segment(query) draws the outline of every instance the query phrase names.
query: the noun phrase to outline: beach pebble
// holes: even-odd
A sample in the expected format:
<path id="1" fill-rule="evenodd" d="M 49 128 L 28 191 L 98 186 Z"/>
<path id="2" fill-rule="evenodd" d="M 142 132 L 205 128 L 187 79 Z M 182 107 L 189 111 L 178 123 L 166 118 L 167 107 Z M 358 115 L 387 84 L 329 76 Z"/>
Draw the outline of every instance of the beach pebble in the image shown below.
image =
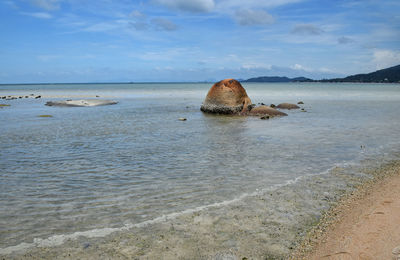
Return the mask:
<path id="1" fill-rule="evenodd" d="M 186 121 L 188 119 L 184 118 L 178 118 L 178 120 L 182 121 Z"/>
<path id="2" fill-rule="evenodd" d="M 35 99 L 37 99 L 41 98 L 40 94 L 39 96 L 36 96 Z"/>

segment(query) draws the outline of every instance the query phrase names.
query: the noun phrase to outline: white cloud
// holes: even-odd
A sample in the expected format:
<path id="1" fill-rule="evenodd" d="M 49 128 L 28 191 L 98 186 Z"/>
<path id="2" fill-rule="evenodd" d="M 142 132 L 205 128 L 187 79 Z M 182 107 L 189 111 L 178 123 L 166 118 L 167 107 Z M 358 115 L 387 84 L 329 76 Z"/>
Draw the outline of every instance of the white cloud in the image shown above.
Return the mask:
<path id="1" fill-rule="evenodd" d="M 164 18 L 155 18 L 151 20 L 151 22 L 156 28 L 158 30 L 172 31 L 177 30 L 178 26 L 176 24 L 169 20 Z"/>
<path id="2" fill-rule="evenodd" d="M 296 64 L 290 67 L 293 68 L 291 69 L 298 70 L 311 71 L 311 69 L 305 67 L 299 64 Z"/>
<path id="3" fill-rule="evenodd" d="M 146 19 L 146 15 L 139 11 L 135 10 L 133 11 L 128 15 L 132 18 L 136 20 L 141 20 Z"/>
<path id="4" fill-rule="evenodd" d="M 318 35 L 324 32 L 322 29 L 312 24 L 299 24 L 295 26 L 291 32 L 294 34 L 307 35 Z"/>
<path id="5" fill-rule="evenodd" d="M 83 31 L 94 32 L 102 32 L 109 31 L 113 30 L 118 29 L 122 26 L 118 24 L 113 22 L 101 22 L 103 23 L 99 23 L 91 25 L 83 29 Z"/>
<path id="6" fill-rule="evenodd" d="M 136 30 L 140 31 L 144 31 L 149 29 L 149 24 L 146 22 L 133 22 L 129 24 Z"/>
<path id="7" fill-rule="evenodd" d="M 373 53 L 373 59 L 372 61 L 376 68 L 377 70 L 386 68 L 400 64 L 400 51 L 386 50 L 375 50 Z"/>
<path id="8" fill-rule="evenodd" d="M 32 13 L 22 12 L 20 13 L 24 15 L 30 16 L 41 19 L 50 19 L 54 17 L 50 14 L 45 12 L 36 12 Z"/>
<path id="9" fill-rule="evenodd" d="M 312 24 L 299 24 L 295 26 L 291 32 L 292 34 L 307 35 L 319 35 L 323 33 L 324 31 L 320 28 Z"/>
<path id="10" fill-rule="evenodd" d="M 156 3 L 166 6 L 170 8 L 182 11 L 198 13 L 208 12 L 212 11 L 215 6 L 214 0 L 155 0 Z"/>
<path id="11" fill-rule="evenodd" d="M 348 37 L 343 36 L 339 38 L 338 39 L 338 43 L 341 44 L 346 44 L 354 42 L 354 41 L 353 39 Z"/>
<path id="12" fill-rule="evenodd" d="M 280 6 L 293 3 L 304 1 L 305 0 L 270 0 L 266 1 L 254 0 L 219 0 L 216 5 L 219 10 L 233 9 L 240 8 L 249 9 L 262 8 L 266 8 Z"/>
<path id="13" fill-rule="evenodd" d="M 61 56 L 59 55 L 39 55 L 38 54 L 37 59 L 43 62 L 46 62 L 53 61 L 53 60 L 61 58 Z"/>
<path id="14" fill-rule="evenodd" d="M 60 7 L 60 0 L 31 0 L 31 3 L 36 6 L 43 9 L 50 11 L 59 9 Z"/>
<path id="15" fill-rule="evenodd" d="M 266 12 L 262 10 L 241 9 L 236 11 L 235 19 L 240 25 L 244 26 L 261 25 L 265 25 L 270 24 L 274 22 L 274 18 L 269 14 Z"/>
<path id="16" fill-rule="evenodd" d="M 2 4 L 4 4 L 14 9 L 18 9 L 18 6 L 12 1 L 3 1 Z"/>

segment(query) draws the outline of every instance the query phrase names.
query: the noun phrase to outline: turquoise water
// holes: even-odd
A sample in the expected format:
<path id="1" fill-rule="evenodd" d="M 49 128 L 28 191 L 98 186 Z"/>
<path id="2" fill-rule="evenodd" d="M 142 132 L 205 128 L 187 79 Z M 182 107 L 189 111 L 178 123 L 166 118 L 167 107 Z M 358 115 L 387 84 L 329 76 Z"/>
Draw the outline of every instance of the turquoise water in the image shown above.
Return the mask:
<path id="1" fill-rule="evenodd" d="M 253 103 L 275 103 L 304 101 L 305 112 L 290 110 L 287 117 L 262 120 L 256 117 L 240 117 L 205 115 L 200 110 L 200 106 L 212 84 L 201 83 L 155 84 L 26 85 L 0 85 L 0 96 L 33 94 L 42 95 L 41 99 L 0 100 L 0 103 L 12 105 L 0 109 L 0 248 L 4 249 L 57 235 L 73 234 L 78 232 L 135 225 L 167 215 L 212 205 L 220 205 L 266 188 L 278 187 L 304 176 L 324 174 L 335 166 L 356 165 L 367 159 L 382 157 L 395 159 L 400 149 L 400 84 L 334 84 L 324 83 L 256 84 L 243 84 Z M 46 107 L 46 101 L 73 98 L 97 98 L 118 100 L 118 105 L 98 107 Z M 52 115 L 52 118 L 39 118 L 44 114 Z M 179 117 L 185 117 L 188 121 L 178 121 Z"/>

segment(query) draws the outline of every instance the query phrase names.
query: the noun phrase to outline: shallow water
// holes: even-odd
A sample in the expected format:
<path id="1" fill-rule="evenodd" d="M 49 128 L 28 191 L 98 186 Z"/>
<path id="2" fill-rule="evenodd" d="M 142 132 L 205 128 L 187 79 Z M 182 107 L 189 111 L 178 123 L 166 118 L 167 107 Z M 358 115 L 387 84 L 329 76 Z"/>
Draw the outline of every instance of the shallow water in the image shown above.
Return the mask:
<path id="1" fill-rule="evenodd" d="M 400 146 L 400 84 L 325 84 L 313 83 L 269 84 L 243 84 L 254 103 L 304 102 L 305 112 L 290 110 L 287 117 L 264 120 L 254 117 L 215 116 L 203 114 L 199 108 L 211 84 L 194 84 L 101 84 L 79 85 L 0 85 L 0 96 L 11 95 L 41 94 L 43 99 L 21 99 L 1 102 L 12 106 L 0 109 L 0 149 L 0 252 L 7 253 L 9 247 L 28 244 L 59 235 L 71 235 L 86 231 L 102 230 L 104 235 L 109 234 L 105 229 L 118 230 L 154 220 L 162 220 L 161 216 L 176 217 L 175 213 L 210 209 L 206 205 L 222 208 L 231 203 L 246 200 L 267 189 L 286 190 L 281 187 L 306 176 L 318 176 L 336 167 L 358 165 L 367 160 L 397 159 Z M 118 105 L 100 107 L 62 108 L 44 106 L 44 102 L 65 97 L 96 97 L 118 100 Z M 307 190 L 297 189 L 297 196 L 306 198 Z M 51 118 L 36 117 L 43 114 L 51 114 Z M 178 121 L 179 117 L 186 117 L 187 121 Z M 349 175 L 359 172 L 349 171 Z M 333 178 L 332 185 L 338 180 Z"/>

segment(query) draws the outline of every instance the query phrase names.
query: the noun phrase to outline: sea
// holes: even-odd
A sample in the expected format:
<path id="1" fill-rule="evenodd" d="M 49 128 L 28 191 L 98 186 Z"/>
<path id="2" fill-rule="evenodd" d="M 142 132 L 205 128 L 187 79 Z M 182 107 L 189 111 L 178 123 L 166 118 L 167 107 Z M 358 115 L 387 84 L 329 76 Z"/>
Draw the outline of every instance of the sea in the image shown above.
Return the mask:
<path id="1" fill-rule="evenodd" d="M 365 170 L 400 158 L 400 84 L 324 83 L 242 83 L 254 104 L 305 103 L 298 106 L 303 109 L 286 110 L 287 116 L 262 120 L 258 117 L 214 115 L 201 113 L 200 107 L 212 83 L 133 83 L 129 84 L 70 84 L 0 85 L 0 96 L 16 95 L 24 98 L 11 100 L 0 99 L 0 103 L 8 105 L 0 108 L 0 255 L 9 257 L 30 252 L 46 258 L 40 247 L 67 253 L 74 244 L 74 253 L 81 256 L 98 254 L 99 251 L 115 250 L 115 254 L 130 256 L 177 256 L 184 258 L 255 257 L 268 255 L 281 257 L 287 254 L 305 233 L 341 195 L 369 177 Z M 92 107 L 46 107 L 45 102 L 67 99 L 105 99 L 118 101 L 116 105 Z"/>

